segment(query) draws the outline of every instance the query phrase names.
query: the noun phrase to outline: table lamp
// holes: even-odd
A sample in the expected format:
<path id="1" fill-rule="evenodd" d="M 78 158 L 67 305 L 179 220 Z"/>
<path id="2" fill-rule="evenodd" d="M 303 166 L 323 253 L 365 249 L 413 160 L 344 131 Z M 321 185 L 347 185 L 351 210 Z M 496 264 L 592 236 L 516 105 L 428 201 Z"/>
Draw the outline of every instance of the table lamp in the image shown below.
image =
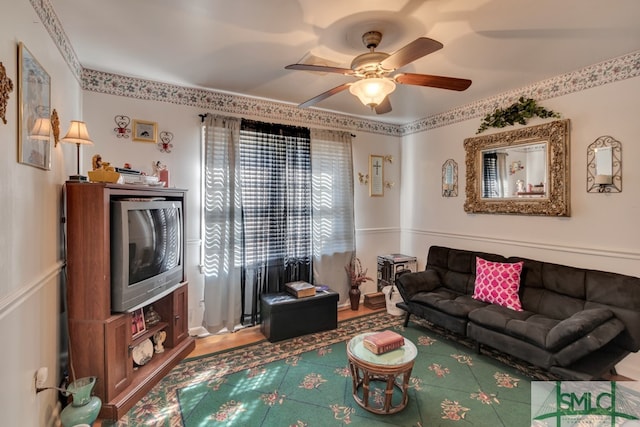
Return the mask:
<path id="1" fill-rule="evenodd" d="M 80 175 L 80 144 L 87 144 L 92 145 L 93 141 L 91 140 L 84 122 L 80 121 L 71 121 L 68 132 L 62 140 L 63 142 L 74 143 L 77 145 L 77 174 L 69 177 L 69 181 L 78 181 L 82 182 L 87 181 L 87 177 Z"/>

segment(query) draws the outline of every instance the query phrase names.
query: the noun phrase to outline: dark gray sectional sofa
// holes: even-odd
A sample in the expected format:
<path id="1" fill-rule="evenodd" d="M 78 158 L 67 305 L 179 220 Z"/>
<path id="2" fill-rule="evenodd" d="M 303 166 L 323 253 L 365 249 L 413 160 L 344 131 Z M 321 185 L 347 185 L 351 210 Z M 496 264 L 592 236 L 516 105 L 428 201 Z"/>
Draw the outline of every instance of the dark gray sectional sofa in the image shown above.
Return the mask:
<path id="1" fill-rule="evenodd" d="M 517 257 L 505 257 L 495 254 L 432 246 L 429 250 L 425 271 L 402 274 L 396 278 L 396 284 L 403 299 L 398 306 L 407 312 L 405 322 L 406 327 L 412 314 L 457 334 L 474 340 L 477 344 L 491 347 L 545 369 L 559 378 L 576 380 L 599 379 L 614 370 L 616 364 L 631 352 L 640 350 L 640 278 L 620 274 L 572 267 Z M 524 311 L 517 311 L 498 305 L 479 301 L 473 298 L 477 257 L 490 261 L 507 263 L 524 262 L 520 280 L 519 296 Z"/>

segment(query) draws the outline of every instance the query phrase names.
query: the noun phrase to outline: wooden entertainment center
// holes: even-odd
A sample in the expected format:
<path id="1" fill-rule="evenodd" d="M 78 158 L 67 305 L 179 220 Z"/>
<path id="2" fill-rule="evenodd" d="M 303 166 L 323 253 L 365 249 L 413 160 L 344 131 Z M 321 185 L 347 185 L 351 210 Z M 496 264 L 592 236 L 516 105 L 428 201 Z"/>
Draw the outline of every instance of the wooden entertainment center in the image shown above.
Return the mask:
<path id="1" fill-rule="evenodd" d="M 115 313 L 111 311 L 110 239 L 110 202 L 115 199 L 129 197 L 162 197 L 167 200 L 183 200 L 183 214 L 186 218 L 185 190 L 133 185 L 67 182 L 65 186 L 66 199 L 67 279 L 67 305 L 69 332 L 70 374 L 78 378 L 95 375 L 98 379 L 94 391 L 103 403 L 99 418 L 117 420 L 123 415 L 195 347 L 195 340 L 188 335 L 188 302 L 187 283 L 184 276 L 180 288 L 152 303 L 154 310 L 160 315 L 161 321 L 136 337 L 132 337 L 132 313 Z M 148 340 L 161 330 L 165 330 L 164 352 L 154 354 L 150 360 L 141 366 L 134 366 L 132 352 L 136 345 Z"/>

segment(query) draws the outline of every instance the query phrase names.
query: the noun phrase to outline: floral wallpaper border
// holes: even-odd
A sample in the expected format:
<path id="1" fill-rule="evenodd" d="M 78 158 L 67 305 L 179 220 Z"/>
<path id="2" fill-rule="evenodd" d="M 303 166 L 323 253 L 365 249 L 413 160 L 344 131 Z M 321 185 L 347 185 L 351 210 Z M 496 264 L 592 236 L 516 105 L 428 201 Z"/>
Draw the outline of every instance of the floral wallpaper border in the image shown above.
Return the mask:
<path id="1" fill-rule="evenodd" d="M 482 117 L 498 108 L 502 108 L 514 103 L 522 96 L 535 99 L 539 101 L 562 96 L 600 86 L 610 83 L 640 76 L 640 51 L 637 51 L 571 72 L 528 85 L 522 88 L 502 93 L 449 111 L 412 122 L 402 126 L 401 133 L 406 135 L 444 126 L 478 117 Z"/>
<path id="2" fill-rule="evenodd" d="M 311 109 L 300 109 L 295 105 L 218 92 L 211 90 L 191 88 L 83 68 L 72 47 L 49 0 L 29 0 L 67 63 L 84 90 L 148 100 L 173 103 L 178 105 L 193 106 L 217 112 L 240 115 L 247 114 L 254 115 L 265 119 L 284 120 L 296 123 L 312 124 L 353 131 L 361 131 L 396 136 L 408 135 L 483 116 L 498 108 L 512 104 L 522 96 L 533 98 L 539 101 L 589 89 L 610 83 L 640 76 L 640 51 L 634 52 L 514 90 L 503 93 L 435 115 L 402 125 L 388 123 Z"/>
<path id="3" fill-rule="evenodd" d="M 82 75 L 82 83 L 83 89 L 97 92 L 146 100 L 161 101 L 200 108 L 216 112 L 240 115 L 255 115 L 265 119 L 284 120 L 295 123 L 306 124 L 313 124 L 348 130 L 360 130 L 368 132 L 400 136 L 400 125 L 362 119 L 350 116 L 308 109 L 300 109 L 295 105 L 202 89 L 185 87 L 125 76 L 88 69 L 84 69 Z"/>

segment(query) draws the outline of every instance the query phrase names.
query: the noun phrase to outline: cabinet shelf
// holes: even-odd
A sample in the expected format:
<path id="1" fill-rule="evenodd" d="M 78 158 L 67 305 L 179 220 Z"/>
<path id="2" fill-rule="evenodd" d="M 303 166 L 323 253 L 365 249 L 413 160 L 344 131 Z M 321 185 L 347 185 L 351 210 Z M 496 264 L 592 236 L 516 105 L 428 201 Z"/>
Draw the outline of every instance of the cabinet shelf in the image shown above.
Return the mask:
<path id="1" fill-rule="evenodd" d="M 150 327 L 145 331 L 139 335 L 132 337 L 132 341 L 131 346 L 134 347 L 141 343 L 145 340 L 154 336 L 154 334 L 168 327 L 168 323 L 164 322 L 159 322 L 159 323 Z"/>

